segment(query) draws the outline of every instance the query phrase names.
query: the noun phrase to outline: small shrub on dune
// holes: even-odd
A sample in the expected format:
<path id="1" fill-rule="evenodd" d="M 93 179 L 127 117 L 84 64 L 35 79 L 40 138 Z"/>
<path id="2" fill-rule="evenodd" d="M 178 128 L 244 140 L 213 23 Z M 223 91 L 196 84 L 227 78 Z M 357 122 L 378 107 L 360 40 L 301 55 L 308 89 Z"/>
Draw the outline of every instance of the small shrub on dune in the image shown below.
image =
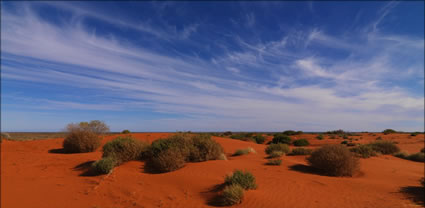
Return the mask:
<path id="1" fill-rule="evenodd" d="M 233 155 L 233 156 L 237 156 L 244 155 L 251 153 L 255 153 L 255 150 L 253 148 L 249 147 L 250 148 L 240 149 L 236 150 L 234 154 Z"/>
<path id="2" fill-rule="evenodd" d="M 256 180 L 254 176 L 248 171 L 235 170 L 232 175 L 227 175 L 225 178 L 225 184 L 230 185 L 239 185 L 244 189 L 246 190 L 251 189 L 256 189 L 257 187 Z"/>
<path id="3" fill-rule="evenodd" d="M 227 206 L 238 204 L 242 202 L 244 195 L 244 190 L 241 186 L 237 184 L 232 184 L 234 185 L 229 185 L 225 187 L 222 193 L 221 198 L 222 202 L 221 200 L 222 205 Z"/>
<path id="4" fill-rule="evenodd" d="M 178 151 L 186 158 L 188 158 L 193 147 L 191 139 L 185 134 L 176 134 L 174 135 L 164 139 L 160 139 L 153 141 L 146 155 L 150 158 L 156 157 L 158 154 L 169 149 L 174 148 Z"/>
<path id="5" fill-rule="evenodd" d="M 113 140 L 106 143 L 103 147 L 103 153 L 102 157 L 114 157 L 117 161 L 118 164 L 120 164 L 128 161 L 140 159 L 142 158 L 142 154 L 147 150 L 148 146 L 148 144 L 130 137 L 118 137 Z"/>
<path id="6" fill-rule="evenodd" d="M 277 158 L 282 156 L 286 154 L 285 153 L 281 151 L 274 151 L 269 154 L 269 158 Z"/>
<path id="7" fill-rule="evenodd" d="M 397 145 L 392 142 L 388 141 L 378 141 L 376 142 L 375 142 L 368 144 L 373 150 L 379 153 L 384 154 L 392 154 L 396 153 L 400 151 L 400 149 Z"/>
<path id="8" fill-rule="evenodd" d="M 321 134 L 319 134 L 316 138 L 320 140 L 323 140 L 324 138 L 325 137 Z"/>
<path id="9" fill-rule="evenodd" d="M 127 134 L 132 133 L 128 130 L 124 130 L 120 133 L 125 134 Z"/>
<path id="10" fill-rule="evenodd" d="M 375 151 L 370 146 L 366 145 L 361 145 L 350 149 L 351 153 L 352 152 L 357 156 L 363 158 L 368 158 L 377 155 Z"/>
<path id="11" fill-rule="evenodd" d="M 279 166 L 281 165 L 282 161 L 281 159 L 270 159 L 266 164 L 266 165 Z"/>
<path id="12" fill-rule="evenodd" d="M 190 152 L 189 160 L 193 162 L 200 162 L 210 160 L 216 160 L 220 158 L 221 154 L 223 154 L 223 149 L 220 144 L 215 141 L 208 135 L 196 135 L 192 137 L 191 145 L 192 144 L 193 146 Z"/>
<path id="13" fill-rule="evenodd" d="M 406 152 L 398 152 L 394 154 L 394 156 L 400 158 L 405 159 L 410 155 Z"/>
<path id="14" fill-rule="evenodd" d="M 406 157 L 408 158 L 405 158 L 412 161 L 421 162 L 425 162 L 425 153 L 419 152 L 418 153 L 412 154 Z"/>
<path id="15" fill-rule="evenodd" d="M 69 133 L 63 142 L 63 147 L 66 152 L 71 153 L 81 153 L 92 152 L 96 150 L 101 144 L 101 140 L 103 140 L 97 134 L 91 131 L 81 130 L 76 130 L 69 132 Z"/>
<path id="16" fill-rule="evenodd" d="M 117 162 L 115 158 L 111 157 L 106 157 L 97 161 L 92 164 L 92 170 L 93 170 L 95 174 L 107 174 L 111 172 L 113 168 L 117 165 Z"/>
<path id="17" fill-rule="evenodd" d="M 255 135 L 253 138 L 257 144 L 263 144 L 265 141 L 265 137 L 261 135 Z"/>
<path id="18" fill-rule="evenodd" d="M 322 171 L 324 174 L 332 176 L 352 176 L 359 168 L 359 163 L 358 158 L 354 157 L 354 156 L 345 146 L 339 145 L 327 145 L 315 150 L 307 160 L 310 165 Z"/>
<path id="19" fill-rule="evenodd" d="M 169 172 L 177 170 L 185 166 L 185 156 L 181 153 L 183 152 L 179 151 L 175 148 L 171 148 L 166 150 L 159 153 L 154 157 L 150 159 L 148 164 L 152 167 L 157 171 L 162 172 Z"/>
<path id="20" fill-rule="evenodd" d="M 287 145 L 291 144 L 291 138 L 289 136 L 282 134 L 276 134 L 272 140 L 272 143 L 277 144 L 281 143 L 282 144 L 289 144 Z"/>
<path id="21" fill-rule="evenodd" d="M 304 139 L 297 139 L 299 140 L 295 140 L 293 143 L 294 146 L 308 146 L 310 144 L 308 140 Z"/>
<path id="22" fill-rule="evenodd" d="M 313 151 L 314 150 L 303 148 L 295 148 L 291 151 L 290 155 L 310 155 Z"/>
<path id="23" fill-rule="evenodd" d="M 268 145 L 266 149 L 265 150 L 266 154 L 270 154 L 269 155 L 273 152 L 284 152 L 282 153 L 287 154 L 289 151 L 289 146 L 287 144 L 283 144 L 280 143 L 276 144 L 272 144 Z"/>

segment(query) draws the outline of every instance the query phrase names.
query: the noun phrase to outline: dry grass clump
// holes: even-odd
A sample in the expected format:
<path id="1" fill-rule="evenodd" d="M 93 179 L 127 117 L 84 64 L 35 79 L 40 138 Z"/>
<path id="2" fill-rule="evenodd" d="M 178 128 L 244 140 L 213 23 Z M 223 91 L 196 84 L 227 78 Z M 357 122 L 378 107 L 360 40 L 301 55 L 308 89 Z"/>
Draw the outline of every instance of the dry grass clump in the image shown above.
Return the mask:
<path id="1" fill-rule="evenodd" d="M 265 141 L 265 137 L 260 134 L 258 134 L 253 137 L 253 138 L 257 144 L 263 144 Z"/>
<path id="2" fill-rule="evenodd" d="M 227 175 L 225 178 L 225 184 L 230 185 L 236 184 L 239 185 L 246 190 L 252 189 L 256 189 L 257 187 L 256 180 L 254 176 L 249 171 L 235 170 L 232 175 Z"/>
<path id="3" fill-rule="evenodd" d="M 255 177 L 249 172 L 247 171 L 235 170 L 231 175 L 227 175 L 225 178 L 225 182 L 224 184 L 225 186 L 221 194 L 217 199 L 217 203 L 222 206 L 229 206 L 241 203 L 243 199 L 244 195 L 244 190 L 255 189 L 257 188 L 257 185 L 255 181 Z"/>
<path id="4" fill-rule="evenodd" d="M 268 145 L 266 149 L 265 148 L 265 153 L 269 155 L 270 155 L 274 152 L 281 152 L 285 154 L 287 154 L 289 151 L 290 150 L 288 145 L 286 144 L 278 143 L 280 144 L 272 144 Z"/>
<path id="5" fill-rule="evenodd" d="M 279 166 L 281 165 L 282 161 L 281 159 L 270 159 L 266 164 L 266 165 Z"/>
<path id="6" fill-rule="evenodd" d="M 288 136 L 284 134 L 280 133 L 275 135 L 274 136 L 271 142 L 274 144 L 289 144 L 287 145 L 291 144 L 291 138 Z"/>
<path id="7" fill-rule="evenodd" d="M 244 195 L 244 190 L 241 186 L 237 184 L 232 184 L 234 185 L 229 185 L 225 187 L 221 195 L 222 205 L 227 206 L 229 206 L 241 203 L 243 199 Z"/>
<path id="8" fill-rule="evenodd" d="M 269 154 L 269 158 L 277 158 L 282 156 L 286 154 L 285 153 L 281 151 L 274 151 Z"/>
<path id="9" fill-rule="evenodd" d="M 291 151 L 290 155 L 310 155 L 313 151 L 314 150 L 303 148 L 295 148 Z"/>
<path id="10" fill-rule="evenodd" d="M 147 165 L 154 168 L 156 171 L 163 172 L 168 172 L 176 170 L 183 167 L 186 162 L 198 162 L 210 160 L 216 160 L 223 157 L 223 148 L 208 135 L 177 134 L 167 138 L 154 141 L 151 145 L 146 154 L 148 159 L 147 161 Z"/>
<path id="11" fill-rule="evenodd" d="M 359 163 L 358 158 L 354 157 L 354 156 L 345 146 L 341 145 L 327 145 L 315 150 L 307 160 L 310 165 L 322 171 L 324 174 L 332 176 L 352 176 L 359 168 Z"/>
<path id="12" fill-rule="evenodd" d="M 244 155 L 251 153 L 256 153 L 256 151 L 251 147 L 247 147 L 249 148 L 241 149 L 236 150 L 234 154 L 233 155 L 233 156 L 237 156 Z"/>
<path id="13" fill-rule="evenodd" d="M 350 149 L 350 151 L 354 153 L 357 156 L 363 158 L 368 158 L 374 156 L 378 155 L 377 154 L 373 149 L 371 146 L 367 145 L 361 145 Z"/>
<path id="14" fill-rule="evenodd" d="M 397 152 L 399 153 L 395 153 L 394 156 L 397 157 L 404 159 L 405 159 L 418 162 L 425 162 L 425 153 L 421 152 L 416 153 L 412 154 L 409 155 L 408 153 L 404 152 Z"/>
<path id="15" fill-rule="evenodd" d="M 397 145 L 392 142 L 388 141 L 378 141 L 368 144 L 374 151 L 383 154 L 392 154 L 396 153 L 400 151 L 400 149 Z"/>
<path id="16" fill-rule="evenodd" d="M 141 141 L 135 139 L 130 136 L 126 137 L 118 137 L 113 140 L 106 143 L 103 147 L 103 153 L 102 157 L 104 158 L 108 157 L 112 157 L 116 159 L 117 163 L 120 164 L 128 161 L 140 159 L 142 158 L 142 154 L 146 151 L 149 145 L 148 144 Z"/>
<path id="17" fill-rule="evenodd" d="M 91 131 L 83 130 L 73 130 L 68 134 L 63 142 L 63 148 L 65 152 L 72 153 L 81 153 L 92 152 L 96 150 L 101 144 L 101 139 L 98 134 Z"/>

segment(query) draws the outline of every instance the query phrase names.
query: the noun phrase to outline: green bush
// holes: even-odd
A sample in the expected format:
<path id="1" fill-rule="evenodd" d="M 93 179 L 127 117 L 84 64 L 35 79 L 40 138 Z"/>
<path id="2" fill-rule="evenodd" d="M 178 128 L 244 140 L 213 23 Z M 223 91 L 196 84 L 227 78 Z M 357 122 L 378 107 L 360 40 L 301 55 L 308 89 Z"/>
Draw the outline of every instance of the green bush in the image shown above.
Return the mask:
<path id="1" fill-rule="evenodd" d="M 343 141 L 340 143 L 345 145 L 348 144 L 348 141 L 344 140 L 346 141 Z"/>
<path id="2" fill-rule="evenodd" d="M 233 185 L 235 184 L 239 185 L 244 189 L 246 190 L 251 189 L 256 189 L 257 187 L 256 180 L 254 176 L 248 171 L 235 170 L 232 175 L 227 175 L 225 179 L 225 184 L 229 185 Z"/>
<path id="3" fill-rule="evenodd" d="M 310 165 L 324 172 L 324 174 L 332 176 L 352 176 L 359 168 L 359 163 L 358 158 L 354 157 L 354 156 L 345 146 L 341 145 L 327 145 L 315 150 L 307 160 Z"/>
<path id="4" fill-rule="evenodd" d="M 277 144 L 272 144 L 268 145 L 266 149 L 265 150 L 266 154 L 270 154 L 269 155 L 273 152 L 282 152 L 286 154 L 289 152 L 289 146 L 287 144 L 283 144 L 279 143 Z"/>
<path id="5" fill-rule="evenodd" d="M 425 162 L 425 153 L 419 152 L 418 153 L 412 154 L 406 157 L 408 158 L 405 158 L 412 161 L 421 162 Z"/>
<path id="6" fill-rule="evenodd" d="M 79 130 L 75 130 L 70 132 L 69 132 L 63 142 L 63 148 L 66 152 L 71 153 L 81 153 L 92 152 L 96 150 L 101 144 L 101 140 L 103 140 L 97 134 L 91 131 Z"/>
<path id="7" fill-rule="evenodd" d="M 133 160 L 142 159 L 142 154 L 146 152 L 148 148 L 149 145 L 141 141 L 135 139 L 129 136 L 127 137 L 118 137 L 113 140 L 106 143 L 103 147 L 103 153 L 102 157 L 114 157 L 117 161 L 118 164 Z"/>
<path id="8" fill-rule="evenodd" d="M 295 140 L 293 143 L 294 146 L 308 146 L 310 144 L 308 140 L 304 139 L 297 139 L 299 140 Z"/>
<path id="9" fill-rule="evenodd" d="M 210 160 L 218 160 L 223 152 L 223 149 L 220 144 L 215 141 L 216 140 L 211 139 L 211 136 L 207 135 L 196 135 L 191 138 L 192 141 L 187 143 L 193 145 L 190 152 L 189 161 L 194 162 L 200 162 Z"/>
<path id="10" fill-rule="evenodd" d="M 386 129 L 381 133 L 384 133 L 386 135 L 387 134 L 396 133 L 398 132 L 392 129 Z"/>
<path id="11" fill-rule="evenodd" d="M 266 164 L 266 165 L 270 165 L 277 166 L 281 165 L 282 161 L 281 159 L 270 159 Z"/>
<path id="12" fill-rule="evenodd" d="M 120 133 L 125 134 L 127 134 L 132 133 L 128 130 L 124 130 Z"/>
<path id="13" fill-rule="evenodd" d="M 240 149 L 236 150 L 234 154 L 233 155 L 233 156 L 237 156 L 244 155 L 251 153 L 255 153 L 255 150 L 253 148 L 249 147 L 250 148 Z"/>
<path id="14" fill-rule="evenodd" d="M 400 151 L 400 148 L 392 142 L 388 141 L 378 141 L 368 144 L 374 151 L 383 154 L 392 154 L 396 153 Z"/>
<path id="15" fill-rule="evenodd" d="M 365 145 L 361 145 L 350 149 L 350 151 L 354 153 L 357 156 L 363 158 L 368 158 L 377 155 L 375 151 L 373 150 L 371 146 Z"/>
<path id="16" fill-rule="evenodd" d="M 234 185 L 229 185 L 225 187 L 221 195 L 222 205 L 228 206 L 241 203 L 243 199 L 244 195 L 244 190 L 241 186 L 237 184 L 232 184 Z"/>
<path id="17" fill-rule="evenodd" d="M 323 140 L 324 138 L 325 137 L 321 134 L 319 134 L 316 138 L 320 140 Z"/>
<path id="18" fill-rule="evenodd" d="M 157 171 L 162 172 L 169 172 L 177 170 L 185 166 L 185 156 L 181 153 L 183 152 L 179 151 L 175 148 L 171 148 L 164 151 L 159 152 L 156 156 L 148 160 L 148 165 L 152 167 Z"/>
<path id="19" fill-rule="evenodd" d="M 276 144 L 280 143 L 285 144 L 289 144 L 287 145 L 291 144 L 291 138 L 289 136 L 282 134 L 277 134 L 277 136 L 276 134 L 272 140 L 272 143 Z"/>
<path id="20" fill-rule="evenodd" d="M 117 162 L 115 158 L 113 157 L 106 157 L 97 161 L 92 164 L 92 170 L 93 170 L 95 174 L 107 174 L 111 172 L 113 168 L 117 165 Z"/>
<path id="21" fill-rule="evenodd" d="M 291 151 L 290 155 L 310 155 L 313 151 L 314 150 L 303 148 L 295 148 Z"/>
<path id="22" fill-rule="evenodd" d="M 265 137 L 261 135 L 255 135 L 253 138 L 257 144 L 263 144 L 265 141 Z"/>
<path id="23" fill-rule="evenodd" d="M 160 139 L 153 141 L 147 153 L 148 158 L 152 158 L 157 156 L 160 153 L 165 151 L 169 149 L 175 149 L 181 153 L 184 157 L 185 158 L 189 159 L 190 154 L 193 148 L 192 140 L 191 139 L 188 134 L 178 133 L 180 134 L 176 134 L 164 139 Z"/>

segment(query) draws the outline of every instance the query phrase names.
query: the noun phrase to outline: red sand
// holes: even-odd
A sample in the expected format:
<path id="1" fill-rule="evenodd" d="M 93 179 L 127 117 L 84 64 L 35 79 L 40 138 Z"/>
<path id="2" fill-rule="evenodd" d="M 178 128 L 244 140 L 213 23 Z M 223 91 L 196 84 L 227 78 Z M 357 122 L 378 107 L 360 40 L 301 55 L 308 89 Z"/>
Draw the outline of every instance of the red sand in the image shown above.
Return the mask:
<path id="1" fill-rule="evenodd" d="M 208 201 L 218 194 L 213 188 L 224 182 L 224 176 L 236 169 L 245 169 L 250 171 L 256 176 L 258 189 L 245 192 L 244 202 L 233 207 L 257 208 L 262 207 L 278 208 L 282 207 L 301 208 L 311 207 L 338 208 L 383 207 L 381 208 L 421 207 L 399 191 L 402 187 L 419 186 L 419 179 L 424 176 L 424 163 L 408 161 L 391 156 L 380 156 L 361 160 L 361 174 L 352 178 L 343 178 L 323 176 L 304 171 L 306 163 L 305 156 L 285 156 L 281 166 L 267 166 L 263 164 L 267 161 L 264 151 L 265 145 L 224 138 L 214 137 L 224 148 L 229 160 L 208 161 L 199 163 L 188 163 L 184 168 L 170 173 L 154 174 L 144 172 L 144 162 L 132 161 L 115 168 L 111 174 L 100 176 L 82 176 L 84 169 L 75 167 L 99 159 L 101 155 L 100 148 L 97 152 L 76 154 L 49 153 L 49 150 L 61 148 L 63 139 L 52 139 L 32 141 L 3 141 L 1 148 L 1 208 L 61 208 L 74 207 L 82 208 L 155 207 L 186 207 L 190 208 L 209 207 Z M 413 153 L 418 152 L 424 145 L 424 134 L 412 138 L 407 134 L 392 134 L 388 135 L 363 133 L 356 143 L 367 143 L 380 136 L 385 140 L 393 140 L 398 142 L 401 149 Z M 306 134 L 295 137 L 308 139 L 314 148 L 327 143 L 340 143 L 343 139 L 331 139 L 317 140 L 315 135 Z M 167 133 L 136 133 L 134 137 L 149 142 L 168 135 Z M 253 147 L 258 153 L 235 157 L 230 156 L 236 149 Z M 116 136 L 109 136 L 103 140 L 106 142 Z"/>

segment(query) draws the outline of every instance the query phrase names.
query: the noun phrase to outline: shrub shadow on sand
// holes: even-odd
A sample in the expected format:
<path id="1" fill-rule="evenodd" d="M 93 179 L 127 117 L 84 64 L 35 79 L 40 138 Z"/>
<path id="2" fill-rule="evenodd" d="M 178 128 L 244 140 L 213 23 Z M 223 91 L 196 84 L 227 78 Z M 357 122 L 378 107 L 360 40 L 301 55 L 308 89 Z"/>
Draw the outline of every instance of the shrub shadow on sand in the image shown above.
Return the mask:
<path id="1" fill-rule="evenodd" d="M 207 205 L 211 206 L 220 207 L 225 206 L 223 202 L 223 199 L 221 195 L 219 194 L 218 193 L 222 191 L 225 187 L 226 185 L 227 184 L 223 183 L 214 186 L 201 193 L 206 195 L 209 196 L 207 200 Z M 210 196 L 213 195 L 212 197 Z"/>
<path id="2" fill-rule="evenodd" d="M 320 171 L 313 167 L 307 165 L 301 164 L 297 164 L 295 165 L 289 166 L 289 169 L 295 171 L 304 173 L 313 174 L 324 176 L 327 176 Z"/>
<path id="3" fill-rule="evenodd" d="M 67 152 L 66 152 L 64 148 L 55 148 L 57 149 L 52 149 L 48 150 L 49 153 L 56 154 L 71 154 Z"/>
<path id="4" fill-rule="evenodd" d="M 95 176 L 99 175 L 95 173 L 91 168 L 92 164 L 96 161 L 93 160 L 92 161 L 88 161 L 80 164 L 74 167 L 73 170 L 77 171 L 81 171 L 82 173 L 78 175 L 80 176 Z"/>
<path id="5" fill-rule="evenodd" d="M 400 188 L 400 192 L 408 198 L 417 204 L 424 206 L 425 204 L 425 192 L 423 187 L 419 186 L 406 186 L 408 187 L 404 187 Z"/>

